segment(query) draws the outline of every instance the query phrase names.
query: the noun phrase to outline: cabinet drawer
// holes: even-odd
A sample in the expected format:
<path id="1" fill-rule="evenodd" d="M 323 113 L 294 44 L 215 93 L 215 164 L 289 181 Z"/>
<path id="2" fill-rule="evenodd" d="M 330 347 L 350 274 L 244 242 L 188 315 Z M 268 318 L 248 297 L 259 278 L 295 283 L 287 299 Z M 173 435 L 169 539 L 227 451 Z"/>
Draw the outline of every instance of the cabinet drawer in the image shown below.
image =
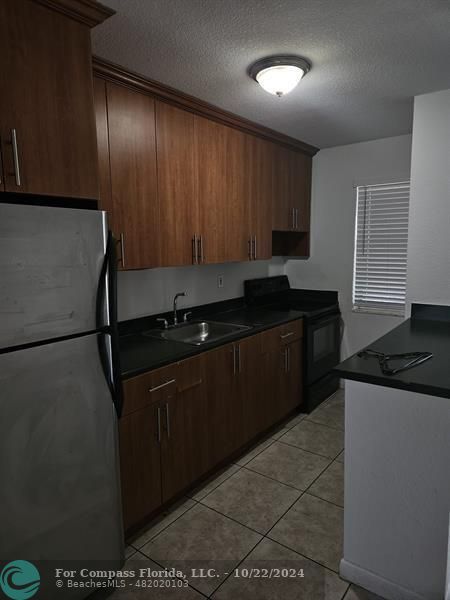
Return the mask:
<path id="1" fill-rule="evenodd" d="M 124 395 L 124 402 L 123 415 L 128 414 L 144 407 L 156 401 L 162 400 L 176 393 L 176 365 L 169 365 L 169 366 L 126 380 L 123 385 Z"/>
<path id="2" fill-rule="evenodd" d="M 299 319 L 271 329 L 261 334 L 262 340 L 262 349 L 264 353 L 271 351 L 277 347 L 297 340 L 303 338 L 303 320 Z"/>

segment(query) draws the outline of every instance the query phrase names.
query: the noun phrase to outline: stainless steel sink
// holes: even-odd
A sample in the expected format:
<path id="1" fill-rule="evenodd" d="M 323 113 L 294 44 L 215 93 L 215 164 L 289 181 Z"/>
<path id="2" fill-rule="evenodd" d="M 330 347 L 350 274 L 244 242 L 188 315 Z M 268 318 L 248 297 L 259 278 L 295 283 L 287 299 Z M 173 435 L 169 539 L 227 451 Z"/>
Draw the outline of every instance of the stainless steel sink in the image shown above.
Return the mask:
<path id="1" fill-rule="evenodd" d="M 168 329 L 158 330 L 151 330 L 143 333 L 143 335 L 160 339 L 179 342 L 197 346 L 219 340 L 228 336 L 251 329 L 247 326 L 229 323 L 223 323 L 211 321 L 203 321 L 199 322 L 192 322 L 178 325 Z"/>

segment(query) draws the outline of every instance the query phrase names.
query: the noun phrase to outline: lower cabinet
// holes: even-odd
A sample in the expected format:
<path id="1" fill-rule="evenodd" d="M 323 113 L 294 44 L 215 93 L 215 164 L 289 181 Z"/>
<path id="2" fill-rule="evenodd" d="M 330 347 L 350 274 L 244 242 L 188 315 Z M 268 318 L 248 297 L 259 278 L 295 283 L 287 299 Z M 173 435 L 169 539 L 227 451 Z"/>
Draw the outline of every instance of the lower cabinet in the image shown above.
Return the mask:
<path id="1" fill-rule="evenodd" d="M 149 514 L 158 508 L 161 503 L 161 478 L 160 445 L 158 438 L 157 409 L 153 404 L 145 408 L 122 417 L 119 424 L 120 456 L 123 517 L 125 530 L 140 522 Z"/>
<path id="2" fill-rule="evenodd" d="M 119 424 L 120 457 L 124 526 L 128 531 L 142 523 L 163 504 L 181 492 L 232 454 L 286 416 L 300 405 L 302 397 L 302 322 L 298 321 L 218 348 L 175 364 L 124 381 L 124 412 Z"/>

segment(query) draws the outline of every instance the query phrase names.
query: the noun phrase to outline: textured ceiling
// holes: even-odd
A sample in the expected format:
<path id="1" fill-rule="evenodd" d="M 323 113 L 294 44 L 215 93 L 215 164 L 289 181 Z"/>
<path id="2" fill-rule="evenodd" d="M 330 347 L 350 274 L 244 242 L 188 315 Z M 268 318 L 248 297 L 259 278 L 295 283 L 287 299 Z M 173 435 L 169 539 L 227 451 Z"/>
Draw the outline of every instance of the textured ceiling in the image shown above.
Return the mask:
<path id="1" fill-rule="evenodd" d="M 319 147 L 327 147 L 407 133 L 411 131 L 413 95 L 450 88 L 450 2 L 446 0 L 102 0 L 118 13 L 93 31 L 93 51 L 100 56 L 235 113 Z M 245 73 L 251 63 L 265 56 L 280 53 L 299 54 L 312 62 L 312 70 L 292 93 L 281 99 L 267 94 Z"/>

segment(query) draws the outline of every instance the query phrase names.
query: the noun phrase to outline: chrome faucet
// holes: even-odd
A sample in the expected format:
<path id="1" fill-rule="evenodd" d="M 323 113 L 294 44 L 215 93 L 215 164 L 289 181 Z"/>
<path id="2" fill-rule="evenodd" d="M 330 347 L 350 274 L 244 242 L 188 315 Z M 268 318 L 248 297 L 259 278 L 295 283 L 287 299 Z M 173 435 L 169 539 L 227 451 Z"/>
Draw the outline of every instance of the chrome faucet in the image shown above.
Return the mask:
<path id="1" fill-rule="evenodd" d="M 185 292 L 180 292 L 182 293 L 178 293 L 174 296 L 173 305 L 173 311 L 174 315 L 173 320 L 173 324 L 176 325 L 178 324 L 177 311 L 177 300 L 179 297 L 183 297 L 187 296 L 187 293 Z"/>

